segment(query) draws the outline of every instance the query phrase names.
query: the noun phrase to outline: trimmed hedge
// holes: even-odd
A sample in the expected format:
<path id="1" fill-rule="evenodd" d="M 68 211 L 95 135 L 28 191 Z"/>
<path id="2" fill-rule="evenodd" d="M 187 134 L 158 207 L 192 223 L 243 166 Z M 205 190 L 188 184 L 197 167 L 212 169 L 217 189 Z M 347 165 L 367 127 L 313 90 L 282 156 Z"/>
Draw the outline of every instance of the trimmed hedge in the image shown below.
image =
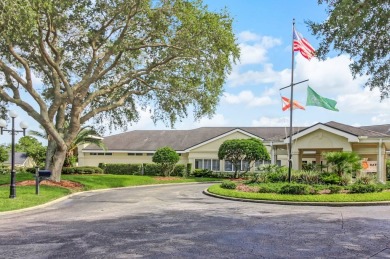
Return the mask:
<path id="1" fill-rule="evenodd" d="M 141 174 L 142 166 L 142 164 L 105 164 L 105 170 L 104 170 L 106 174 L 123 175 L 130 175 Z"/>
<path id="2" fill-rule="evenodd" d="M 384 186 L 375 185 L 371 184 L 366 184 L 368 185 L 356 183 L 349 186 L 350 193 L 368 193 L 379 192 L 383 191 L 384 187 Z"/>
<path id="3" fill-rule="evenodd" d="M 161 166 L 157 164 L 153 164 L 149 163 L 147 164 L 143 164 L 144 175 L 151 176 L 162 176 Z"/>
<path id="4" fill-rule="evenodd" d="M 101 168 L 92 166 L 84 166 L 80 167 L 63 167 L 62 170 L 62 174 L 103 174 L 104 172 Z M 35 174 L 35 171 L 34 172 Z"/>
<path id="5" fill-rule="evenodd" d="M 184 177 L 186 176 L 186 165 L 180 164 L 179 164 L 175 166 L 174 171 L 169 175 L 173 176 L 177 176 Z"/>

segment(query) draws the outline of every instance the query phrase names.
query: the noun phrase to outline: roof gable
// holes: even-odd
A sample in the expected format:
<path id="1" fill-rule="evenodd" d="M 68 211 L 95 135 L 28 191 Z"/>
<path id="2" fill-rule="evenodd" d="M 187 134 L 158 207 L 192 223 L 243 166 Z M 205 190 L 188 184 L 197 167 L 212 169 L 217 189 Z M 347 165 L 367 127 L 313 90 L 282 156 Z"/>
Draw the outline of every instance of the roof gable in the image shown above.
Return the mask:
<path id="1" fill-rule="evenodd" d="M 334 134 L 337 135 L 347 138 L 349 142 L 359 142 L 359 140 L 358 136 L 342 130 L 332 127 L 326 124 L 318 123 L 301 131 L 292 135 L 292 140 L 294 140 L 304 136 L 320 129 Z M 284 142 L 289 144 L 290 139 L 291 138 L 287 137 Z"/>
<path id="2" fill-rule="evenodd" d="M 220 135 L 208 140 L 202 142 L 196 145 L 190 147 L 185 150 L 187 152 L 205 145 L 210 143 L 227 136 L 238 132 L 253 138 L 259 139 L 263 141 L 263 139 L 257 136 L 250 133 L 239 128 L 237 128 Z"/>

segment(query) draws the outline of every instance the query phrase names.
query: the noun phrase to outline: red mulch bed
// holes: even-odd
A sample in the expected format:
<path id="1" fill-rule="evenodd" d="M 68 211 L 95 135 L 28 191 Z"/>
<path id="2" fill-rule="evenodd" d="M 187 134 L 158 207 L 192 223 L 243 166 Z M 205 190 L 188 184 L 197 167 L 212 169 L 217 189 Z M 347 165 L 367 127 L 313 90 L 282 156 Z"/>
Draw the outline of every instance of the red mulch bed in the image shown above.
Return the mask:
<path id="1" fill-rule="evenodd" d="M 40 185 L 53 186 L 61 187 L 66 188 L 73 190 L 78 190 L 82 189 L 83 185 L 79 183 L 66 180 L 61 180 L 60 182 L 56 182 L 48 180 L 44 180 L 40 182 Z M 24 180 L 26 181 L 17 182 L 16 185 L 19 186 L 35 186 L 35 180 Z"/>

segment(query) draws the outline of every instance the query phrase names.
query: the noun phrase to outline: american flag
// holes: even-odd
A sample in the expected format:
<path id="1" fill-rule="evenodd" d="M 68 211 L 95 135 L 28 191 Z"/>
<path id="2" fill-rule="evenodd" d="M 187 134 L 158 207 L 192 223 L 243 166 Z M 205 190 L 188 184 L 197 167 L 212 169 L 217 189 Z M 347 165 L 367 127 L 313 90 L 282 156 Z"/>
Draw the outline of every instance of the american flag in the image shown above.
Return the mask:
<path id="1" fill-rule="evenodd" d="M 305 38 L 298 32 L 294 29 L 293 36 L 294 51 L 301 51 L 299 52 L 303 55 L 302 56 L 309 60 L 315 55 L 315 50 Z"/>

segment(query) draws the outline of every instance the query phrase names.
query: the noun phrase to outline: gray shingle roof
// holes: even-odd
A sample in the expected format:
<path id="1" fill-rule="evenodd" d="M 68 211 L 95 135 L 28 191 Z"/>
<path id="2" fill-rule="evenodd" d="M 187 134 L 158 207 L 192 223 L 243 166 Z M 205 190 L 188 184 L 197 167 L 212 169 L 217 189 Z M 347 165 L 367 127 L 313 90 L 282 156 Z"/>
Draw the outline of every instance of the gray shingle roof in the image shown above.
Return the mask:
<path id="1" fill-rule="evenodd" d="M 261 138 L 267 141 L 279 141 L 288 135 L 289 129 L 284 127 L 203 127 L 191 130 L 137 130 L 105 137 L 103 141 L 108 150 L 149 151 L 154 151 L 158 148 L 165 146 L 169 146 L 178 151 L 182 151 L 207 141 L 234 130 L 239 129 Z M 102 149 L 94 145 L 90 145 L 82 150 L 100 150 Z M 303 128 L 294 127 L 293 132 L 303 129 Z"/>
<path id="2" fill-rule="evenodd" d="M 23 165 L 27 158 L 27 157 L 26 153 L 16 152 L 15 153 L 15 165 Z M 9 154 L 8 160 L 4 163 L 7 164 L 11 164 L 11 152 L 9 152 L 9 153 L 8 156 Z"/>
<path id="3" fill-rule="evenodd" d="M 380 125 L 364 126 L 360 127 L 360 128 L 373 131 L 378 132 L 385 134 L 386 134 L 390 135 L 390 124 L 383 124 L 385 125 Z"/>
<path id="4" fill-rule="evenodd" d="M 289 127 L 203 127 L 190 130 L 137 130 L 109 136 L 104 138 L 103 142 L 106 146 L 108 150 L 113 151 L 119 150 L 124 151 L 154 151 L 159 148 L 165 146 L 169 146 L 178 151 L 182 151 L 237 129 L 244 131 L 263 139 L 267 142 L 272 141 L 280 141 L 289 136 Z M 322 124 L 330 127 L 356 136 L 379 137 L 386 137 L 390 138 L 390 134 L 384 134 L 384 129 L 390 125 L 383 125 L 360 127 L 356 127 L 332 121 L 324 124 Z M 306 129 L 313 127 L 315 125 L 308 127 L 293 127 L 293 134 L 297 133 Z M 90 145 L 82 150 L 102 150 L 97 145 Z M 379 132 L 373 129 L 381 130 Z"/>
<path id="5" fill-rule="evenodd" d="M 374 137 L 372 138 L 379 137 L 390 137 L 390 135 L 375 131 L 366 127 L 355 127 L 348 125 L 339 123 L 332 121 L 324 124 L 333 128 L 338 129 L 347 133 L 349 133 L 356 136 L 361 136 Z"/>

